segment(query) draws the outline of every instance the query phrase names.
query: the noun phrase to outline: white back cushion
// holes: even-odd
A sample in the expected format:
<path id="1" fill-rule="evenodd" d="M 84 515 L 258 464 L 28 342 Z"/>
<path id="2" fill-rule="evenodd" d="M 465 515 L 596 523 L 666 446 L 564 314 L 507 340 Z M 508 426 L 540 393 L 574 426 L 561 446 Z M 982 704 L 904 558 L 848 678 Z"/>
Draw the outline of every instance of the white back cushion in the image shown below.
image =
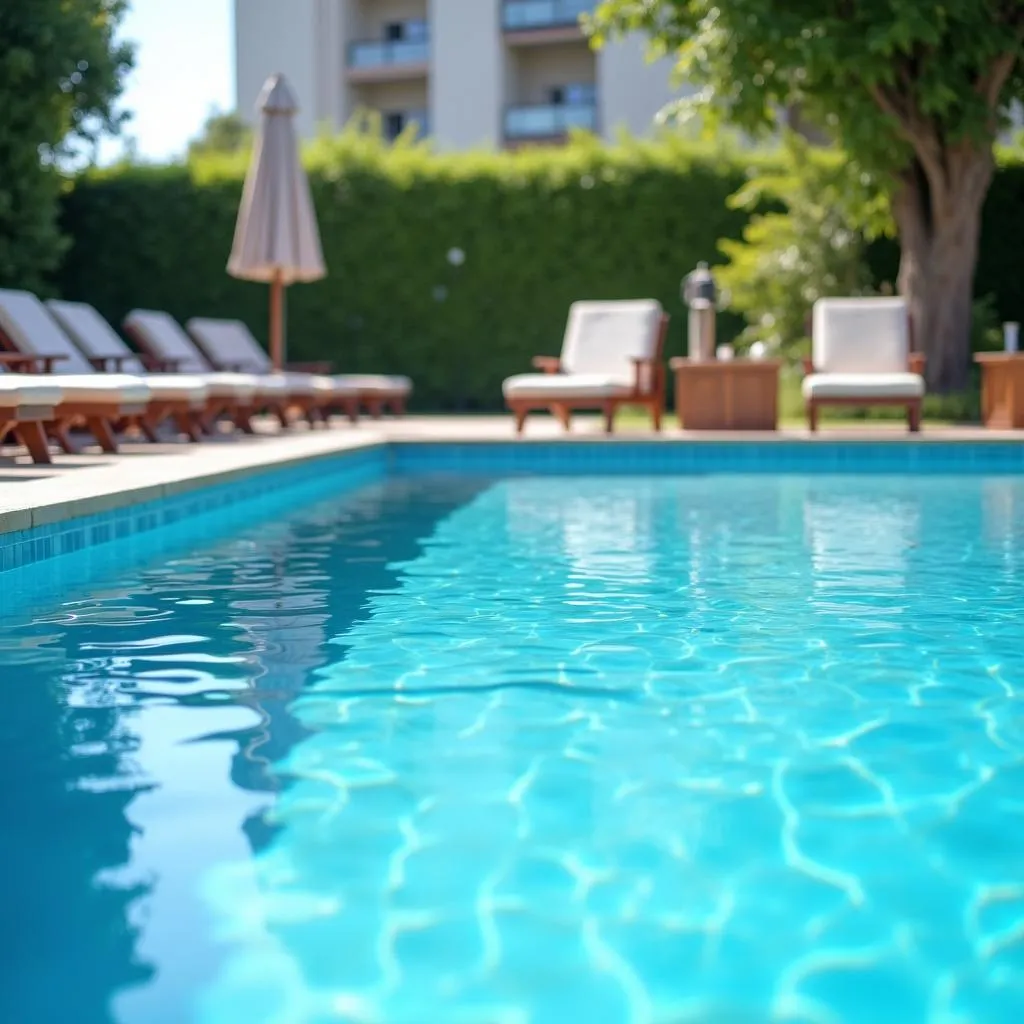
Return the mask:
<path id="1" fill-rule="evenodd" d="M 0 326 L 21 354 L 65 357 L 53 365 L 53 372 L 67 374 L 90 374 L 95 372 L 94 368 L 49 313 L 42 301 L 32 293 L 24 291 L 0 290 Z"/>
<path id="2" fill-rule="evenodd" d="M 120 365 L 119 371 L 131 374 L 146 373 L 142 363 L 133 354 L 130 348 L 104 318 L 90 304 L 50 299 L 46 304 L 50 312 L 76 344 L 89 358 L 104 359 L 127 357 Z"/>
<path id="3" fill-rule="evenodd" d="M 624 300 L 626 301 L 576 302 L 571 306 L 561 357 L 562 369 L 567 373 L 599 374 L 612 378 L 616 383 L 631 387 L 637 377 L 633 358 L 653 358 L 656 350 L 663 308 L 656 300 Z"/>
<path id="4" fill-rule="evenodd" d="M 193 318 L 187 322 L 186 328 L 215 367 L 229 366 L 233 370 L 259 374 L 272 373 L 272 365 L 268 356 L 253 336 L 246 324 L 238 320 L 226 320 L 207 318 Z"/>
<path id="5" fill-rule="evenodd" d="M 151 354 L 159 359 L 176 361 L 175 372 L 201 374 L 210 372 L 212 368 L 195 344 L 175 319 L 165 312 L 145 310 L 134 310 L 124 320 L 125 327 L 137 337 L 141 345 Z"/>
<path id="6" fill-rule="evenodd" d="M 816 301 L 813 308 L 812 353 L 814 368 L 818 373 L 882 373 L 907 372 L 909 350 L 909 328 L 907 307 L 903 298 L 829 298 Z"/>

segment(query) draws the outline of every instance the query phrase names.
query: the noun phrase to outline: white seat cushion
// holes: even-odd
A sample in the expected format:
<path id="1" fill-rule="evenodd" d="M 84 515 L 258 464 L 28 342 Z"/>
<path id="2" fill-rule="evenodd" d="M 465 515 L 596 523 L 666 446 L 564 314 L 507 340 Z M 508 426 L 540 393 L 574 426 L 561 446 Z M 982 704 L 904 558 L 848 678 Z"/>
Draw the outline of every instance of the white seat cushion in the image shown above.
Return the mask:
<path id="1" fill-rule="evenodd" d="M 802 385 L 803 396 L 807 399 L 839 399 L 920 398 L 925 394 L 925 383 L 920 375 L 907 372 L 886 373 L 829 373 L 813 374 L 804 378 Z"/>
<path id="2" fill-rule="evenodd" d="M 249 404 L 256 396 L 258 384 L 257 379 L 251 375 L 245 374 L 208 372 L 201 375 L 209 395 L 216 398 L 225 398 Z"/>
<path id="3" fill-rule="evenodd" d="M 198 408 L 204 404 L 209 392 L 206 384 L 202 378 L 188 375 L 170 374 L 150 374 L 143 378 L 150 389 L 153 398 L 157 400 L 178 402 L 186 401 Z"/>
<path id="4" fill-rule="evenodd" d="M 52 407 L 58 405 L 62 398 L 62 390 L 50 377 L 38 375 L 0 374 L 0 408 L 7 410 L 29 406 Z"/>
<path id="5" fill-rule="evenodd" d="M 143 379 L 129 375 L 92 373 L 80 375 L 64 374 L 58 375 L 57 379 L 65 401 L 72 402 L 118 404 L 125 406 L 145 405 L 151 397 L 151 391 Z"/>
<path id="6" fill-rule="evenodd" d="M 267 399 L 282 399 L 287 397 L 292 391 L 284 374 L 267 374 L 263 375 L 251 375 L 256 384 L 256 391 L 257 397 Z"/>
<path id="7" fill-rule="evenodd" d="M 344 374 L 333 377 L 336 384 L 345 390 L 372 393 L 386 393 L 390 395 L 408 395 L 412 389 L 412 382 L 409 377 L 397 375 L 369 374 Z"/>
<path id="8" fill-rule="evenodd" d="M 286 371 L 279 374 L 268 375 L 281 378 L 288 393 L 295 396 L 328 398 L 336 392 L 332 378 L 325 376 L 299 372 Z"/>
<path id="9" fill-rule="evenodd" d="M 624 385 L 614 376 L 598 374 L 521 374 L 506 379 L 503 384 L 503 392 L 506 398 L 536 398 L 544 400 L 599 399 L 631 394 L 632 388 Z"/>

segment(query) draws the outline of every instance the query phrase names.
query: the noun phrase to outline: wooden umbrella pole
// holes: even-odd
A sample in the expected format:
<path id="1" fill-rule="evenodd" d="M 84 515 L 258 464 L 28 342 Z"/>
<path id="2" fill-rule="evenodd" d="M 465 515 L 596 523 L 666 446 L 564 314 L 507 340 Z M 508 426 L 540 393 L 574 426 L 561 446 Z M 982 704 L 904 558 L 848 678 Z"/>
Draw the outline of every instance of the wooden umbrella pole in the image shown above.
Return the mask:
<path id="1" fill-rule="evenodd" d="M 283 276 L 281 272 L 277 272 L 271 282 L 270 301 L 270 332 L 269 336 L 271 361 L 274 369 L 280 371 L 284 366 L 284 289 Z"/>

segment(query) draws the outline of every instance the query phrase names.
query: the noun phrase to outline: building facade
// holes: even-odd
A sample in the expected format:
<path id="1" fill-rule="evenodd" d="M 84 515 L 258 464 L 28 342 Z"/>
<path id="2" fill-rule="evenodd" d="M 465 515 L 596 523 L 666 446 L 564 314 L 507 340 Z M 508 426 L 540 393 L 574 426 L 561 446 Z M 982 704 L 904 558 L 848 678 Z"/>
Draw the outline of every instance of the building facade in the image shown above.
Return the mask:
<path id="1" fill-rule="evenodd" d="M 622 128 L 638 136 L 651 132 L 656 114 L 674 97 L 670 61 L 647 63 L 643 38 L 630 37 L 593 52 L 579 27 L 578 15 L 593 8 L 596 0 L 235 0 L 237 109 L 253 118 L 255 101 L 268 74 L 284 72 L 300 99 L 299 129 L 304 138 L 313 137 L 322 127 L 337 130 L 359 111 L 379 111 L 385 133 L 393 138 L 412 121 L 443 151 L 561 141 L 575 126 L 612 138 Z"/>

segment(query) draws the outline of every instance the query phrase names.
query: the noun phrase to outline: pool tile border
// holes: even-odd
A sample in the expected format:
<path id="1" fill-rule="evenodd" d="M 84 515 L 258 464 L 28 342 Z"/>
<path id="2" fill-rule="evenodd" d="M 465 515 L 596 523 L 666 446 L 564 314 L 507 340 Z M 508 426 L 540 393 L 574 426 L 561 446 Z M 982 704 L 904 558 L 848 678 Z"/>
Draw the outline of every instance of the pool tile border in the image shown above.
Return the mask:
<path id="1" fill-rule="evenodd" d="M 282 509 L 294 505 L 304 487 L 348 489 L 388 474 L 455 473 L 488 476 L 563 474 L 635 474 L 783 473 L 992 474 L 1024 475 L 1024 443 L 1018 441 L 818 440 L 703 440 L 699 443 L 590 438 L 563 440 L 406 440 L 367 436 L 344 447 L 249 463 L 90 496 L 45 504 L 33 509 L 0 510 L 0 573 L 97 546 L 116 542 L 258 498 L 265 507 L 268 490 L 275 490 Z"/>

